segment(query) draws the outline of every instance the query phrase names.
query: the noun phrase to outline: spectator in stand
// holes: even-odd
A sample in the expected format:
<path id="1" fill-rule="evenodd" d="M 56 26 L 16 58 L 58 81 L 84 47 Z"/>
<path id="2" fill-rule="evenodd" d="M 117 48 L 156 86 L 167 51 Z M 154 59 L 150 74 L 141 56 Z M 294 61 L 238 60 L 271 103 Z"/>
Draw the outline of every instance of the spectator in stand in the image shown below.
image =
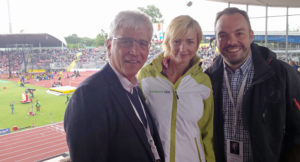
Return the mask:
<path id="1" fill-rule="evenodd" d="M 165 51 L 157 57 L 149 64 L 142 68 L 138 76 L 141 87 L 148 102 L 149 108 L 156 122 L 163 145 L 166 157 L 166 161 L 187 162 L 215 162 L 213 147 L 213 96 L 211 83 L 208 75 L 203 72 L 200 59 L 196 54 L 202 39 L 202 31 L 198 22 L 189 16 L 184 16 L 175 17 L 170 23 L 166 31 L 165 38 L 163 44 Z"/>
<path id="2" fill-rule="evenodd" d="M 147 59 L 153 32 L 153 26 L 148 16 L 139 12 L 127 11 L 123 11 L 116 16 L 110 27 L 109 37 L 106 43 L 110 62 L 104 66 L 101 70 L 88 78 L 78 87 L 71 98 L 66 110 L 64 121 L 65 130 L 70 153 L 71 161 L 78 162 L 92 161 L 111 162 L 164 162 L 164 155 L 158 133 L 143 98 L 136 78 L 136 74 L 144 64 Z"/>
<path id="3" fill-rule="evenodd" d="M 300 89 L 300 78 L 296 71 L 286 63 L 280 60 L 276 59 L 276 54 L 267 48 L 253 43 L 253 33 L 248 16 L 246 12 L 237 8 L 227 8 L 218 13 L 215 22 L 215 29 L 216 43 L 221 55 L 216 57 L 212 66 L 206 71 L 211 78 L 213 88 L 215 105 L 214 130 L 214 147 L 217 162 L 230 162 L 234 161 L 253 162 L 293 162 L 300 161 Z M 239 156 L 230 153 L 230 143 L 239 142 Z"/>

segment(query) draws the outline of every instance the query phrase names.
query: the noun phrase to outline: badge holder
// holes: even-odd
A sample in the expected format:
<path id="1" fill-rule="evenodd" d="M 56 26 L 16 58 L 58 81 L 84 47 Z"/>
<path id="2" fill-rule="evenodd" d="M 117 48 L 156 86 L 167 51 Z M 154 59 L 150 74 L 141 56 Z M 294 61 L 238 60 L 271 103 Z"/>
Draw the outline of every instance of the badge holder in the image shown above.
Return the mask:
<path id="1" fill-rule="evenodd" d="M 226 147 L 227 153 L 227 162 L 243 162 L 243 143 L 241 141 L 227 140 L 226 139 L 227 149 Z"/>

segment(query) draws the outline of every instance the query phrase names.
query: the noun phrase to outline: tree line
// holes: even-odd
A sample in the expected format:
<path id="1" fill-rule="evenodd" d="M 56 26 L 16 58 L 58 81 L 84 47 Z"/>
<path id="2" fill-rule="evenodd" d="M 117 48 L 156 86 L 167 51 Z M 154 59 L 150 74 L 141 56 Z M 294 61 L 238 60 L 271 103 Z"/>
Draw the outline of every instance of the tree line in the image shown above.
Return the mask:
<path id="1" fill-rule="evenodd" d="M 78 48 L 95 47 L 104 46 L 106 42 L 107 36 L 108 38 L 108 33 L 101 29 L 99 34 L 97 34 L 96 38 L 92 39 L 93 38 L 84 37 L 80 37 L 76 34 L 73 34 L 69 36 L 65 37 L 65 39 L 67 43 L 67 47 L 70 48 Z M 139 10 L 144 13 L 150 17 L 153 23 L 162 23 L 163 21 L 162 17 L 163 17 L 160 11 L 156 6 L 152 5 L 149 5 L 145 7 L 138 7 L 138 11 Z"/>
<path id="2" fill-rule="evenodd" d="M 65 37 L 65 39 L 67 43 L 67 47 L 70 48 L 78 48 L 95 47 L 104 46 L 104 43 L 105 45 L 108 34 L 102 29 L 101 28 L 101 32 L 97 35 L 95 39 L 90 38 L 86 37 L 80 37 L 76 34 L 73 34 L 69 36 Z"/>

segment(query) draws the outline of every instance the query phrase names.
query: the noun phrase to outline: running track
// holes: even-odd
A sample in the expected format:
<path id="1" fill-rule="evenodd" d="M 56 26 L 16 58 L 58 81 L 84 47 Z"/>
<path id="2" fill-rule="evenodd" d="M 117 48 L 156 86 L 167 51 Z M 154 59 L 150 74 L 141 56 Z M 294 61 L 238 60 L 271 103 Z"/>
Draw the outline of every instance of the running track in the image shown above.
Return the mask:
<path id="1" fill-rule="evenodd" d="M 0 136 L 0 162 L 31 162 L 44 159 L 67 152 L 68 152 L 68 148 L 66 143 L 65 134 L 63 127 L 63 123 L 62 122 L 35 128 Z"/>

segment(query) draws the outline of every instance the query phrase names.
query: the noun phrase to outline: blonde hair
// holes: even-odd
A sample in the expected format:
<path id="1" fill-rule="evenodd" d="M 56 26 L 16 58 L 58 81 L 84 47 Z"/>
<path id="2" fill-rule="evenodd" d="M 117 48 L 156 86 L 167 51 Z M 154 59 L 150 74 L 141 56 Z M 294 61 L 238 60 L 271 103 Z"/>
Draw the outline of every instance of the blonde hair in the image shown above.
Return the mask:
<path id="1" fill-rule="evenodd" d="M 164 52 L 164 56 L 169 56 L 171 51 L 169 43 L 174 40 L 178 39 L 182 37 L 187 33 L 192 30 L 196 30 L 197 36 L 197 38 L 198 48 L 200 44 L 202 39 L 202 31 L 200 26 L 198 22 L 191 17 L 187 15 L 182 15 L 173 19 L 168 26 L 167 31 L 166 29 L 165 37 L 163 43 Z"/>

